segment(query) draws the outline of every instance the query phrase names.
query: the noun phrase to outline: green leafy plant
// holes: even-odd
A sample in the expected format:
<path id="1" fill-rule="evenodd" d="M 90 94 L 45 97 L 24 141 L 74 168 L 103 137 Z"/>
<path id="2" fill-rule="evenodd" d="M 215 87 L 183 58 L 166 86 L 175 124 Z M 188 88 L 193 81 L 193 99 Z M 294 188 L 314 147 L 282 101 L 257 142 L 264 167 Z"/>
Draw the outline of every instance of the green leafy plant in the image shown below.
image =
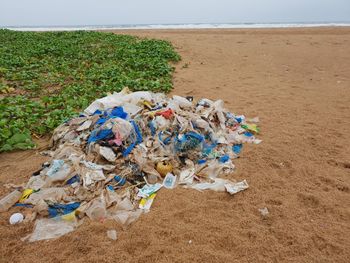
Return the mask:
<path id="1" fill-rule="evenodd" d="M 120 35 L 109 33 L 80 31 L 72 32 L 19 32 L 0 29 L 0 152 L 16 149 L 27 149 L 35 147 L 31 139 L 32 133 L 40 136 L 50 132 L 61 123 L 77 114 L 94 100 L 107 94 L 128 87 L 132 90 L 144 90 L 168 92 L 172 87 L 172 74 L 174 69 L 170 62 L 180 61 L 180 57 L 169 42 L 161 40 L 145 39 L 127 35 Z"/>

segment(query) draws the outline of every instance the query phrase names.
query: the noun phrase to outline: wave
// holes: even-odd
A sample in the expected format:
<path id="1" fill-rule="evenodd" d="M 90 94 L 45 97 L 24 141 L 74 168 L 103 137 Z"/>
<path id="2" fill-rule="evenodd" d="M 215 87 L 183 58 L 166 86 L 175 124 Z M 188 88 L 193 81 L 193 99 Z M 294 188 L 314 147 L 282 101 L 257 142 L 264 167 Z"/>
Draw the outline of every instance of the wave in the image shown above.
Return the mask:
<path id="1" fill-rule="evenodd" d="M 154 24 L 140 25 L 142 24 L 134 25 L 100 25 L 78 26 L 33 26 L 5 27 L 0 28 L 21 31 L 69 31 L 86 30 L 84 31 L 93 30 L 102 30 L 125 29 L 226 29 L 265 28 L 292 28 L 315 27 L 346 27 L 350 26 L 350 23 L 245 23 L 241 24 L 227 23 L 219 23 L 217 24 L 213 23 L 209 24 Z"/>

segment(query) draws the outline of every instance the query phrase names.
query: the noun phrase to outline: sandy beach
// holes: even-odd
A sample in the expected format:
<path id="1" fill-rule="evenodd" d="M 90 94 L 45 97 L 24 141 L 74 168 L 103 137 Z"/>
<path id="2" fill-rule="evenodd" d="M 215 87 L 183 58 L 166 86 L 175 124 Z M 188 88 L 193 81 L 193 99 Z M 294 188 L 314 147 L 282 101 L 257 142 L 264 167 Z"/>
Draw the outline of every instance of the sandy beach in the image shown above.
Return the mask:
<path id="1" fill-rule="evenodd" d="M 56 240 L 24 244 L 20 239 L 32 232 L 33 224 L 8 225 L 9 212 L 0 214 L 0 262 L 266 262 L 349 262 L 350 252 L 350 28 L 304 28 L 300 29 L 272 29 L 152 30 L 113 31 L 119 33 L 170 40 L 183 58 L 175 66 L 173 94 L 224 100 L 226 106 L 230 111 L 251 117 L 260 116 L 262 144 L 244 147 L 241 157 L 235 161 L 236 170 L 229 178 L 239 180 L 246 179 L 251 188 L 232 197 L 226 193 L 200 192 L 179 187 L 172 191 L 161 190 L 153 204 L 151 211 L 125 230 L 112 221 L 101 223 L 87 221 L 75 231 Z M 3 184 L 10 183 L 17 184 L 24 183 L 46 158 L 40 155 L 38 150 L 0 154 L 0 195 L 9 191 Z M 106 233 L 107 229 L 118 229 L 118 241 L 108 239 Z M 258 209 L 268 207 L 269 213 L 267 217 L 261 216 Z M 45 147 L 47 140 L 40 140 L 40 146 Z"/>

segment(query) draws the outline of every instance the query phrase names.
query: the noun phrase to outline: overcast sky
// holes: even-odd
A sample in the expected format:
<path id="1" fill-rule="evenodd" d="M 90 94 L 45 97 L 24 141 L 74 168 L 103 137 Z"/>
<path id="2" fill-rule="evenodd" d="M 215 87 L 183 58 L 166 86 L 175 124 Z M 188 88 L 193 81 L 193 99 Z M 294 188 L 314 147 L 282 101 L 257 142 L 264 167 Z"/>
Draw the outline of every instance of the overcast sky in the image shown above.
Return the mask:
<path id="1" fill-rule="evenodd" d="M 42 26 L 93 25 L 143 24 L 196 23 L 237 23 L 258 22 L 262 23 L 277 22 L 350 22 L 350 0 L 0 0 L 0 26 Z"/>

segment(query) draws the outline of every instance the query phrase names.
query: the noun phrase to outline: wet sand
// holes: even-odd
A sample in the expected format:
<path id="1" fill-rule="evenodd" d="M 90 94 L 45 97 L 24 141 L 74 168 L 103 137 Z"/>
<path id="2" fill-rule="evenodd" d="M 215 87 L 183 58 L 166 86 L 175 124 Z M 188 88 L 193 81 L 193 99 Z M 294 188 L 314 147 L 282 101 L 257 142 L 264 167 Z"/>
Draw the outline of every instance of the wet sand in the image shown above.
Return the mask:
<path id="1" fill-rule="evenodd" d="M 201 192 L 179 188 L 172 190 L 161 190 L 154 201 L 151 212 L 143 216 L 126 230 L 122 230 L 116 223 L 109 221 L 103 224 L 86 222 L 74 232 L 55 240 L 33 243 L 23 243 L 19 239 L 32 232 L 33 224 L 10 226 L 7 221 L 10 213 L 0 214 L 0 262 L 333 262 L 349 262 L 350 252 L 350 28 L 324 28 L 320 29 L 182 30 L 132 31 L 115 31 L 147 37 L 153 37 L 170 40 L 182 56 L 182 61 L 176 64 L 173 94 L 222 99 L 232 112 L 244 114 L 249 117 L 260 116 L 262 144 L 245 146 L 240 158 L 235 160 L 236 170 L 230 177 L 237 180 L 248 179 L 250 189 L 230 197 L 227 193 Z M 34 151 L 0 154 L 0 195 L 8 191 L 3 183 L 24 183 L 45 159 Z M 118 241 L 112 241 L 107 238 L 106 231 L 114 228 L 118 230 Z M 270 213 L 267 217 L 262 217 L 257 209 L 267 207 Z"/>

